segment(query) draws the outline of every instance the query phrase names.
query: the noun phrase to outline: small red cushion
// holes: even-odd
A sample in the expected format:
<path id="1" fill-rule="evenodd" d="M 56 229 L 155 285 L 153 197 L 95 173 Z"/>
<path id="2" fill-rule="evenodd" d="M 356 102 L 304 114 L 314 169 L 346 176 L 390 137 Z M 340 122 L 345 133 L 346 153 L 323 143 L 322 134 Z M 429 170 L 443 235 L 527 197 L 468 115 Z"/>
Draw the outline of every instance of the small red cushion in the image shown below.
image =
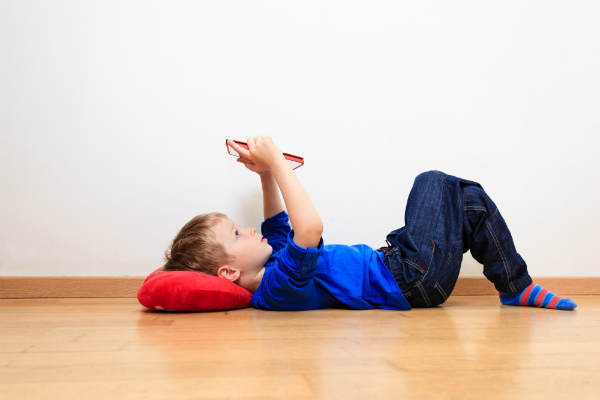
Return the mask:
<path id="1" fill-rule="evenodd" d="M 158 273 L 159 268 L 147 277 L 137 295 L 139 302 L 147 308 L 171 311 L 210 311 L 235 309 L 248 307 L 252 296 L 251 292 L 225 279 L 210 275 L 189 271 L 170 271 Z"/>

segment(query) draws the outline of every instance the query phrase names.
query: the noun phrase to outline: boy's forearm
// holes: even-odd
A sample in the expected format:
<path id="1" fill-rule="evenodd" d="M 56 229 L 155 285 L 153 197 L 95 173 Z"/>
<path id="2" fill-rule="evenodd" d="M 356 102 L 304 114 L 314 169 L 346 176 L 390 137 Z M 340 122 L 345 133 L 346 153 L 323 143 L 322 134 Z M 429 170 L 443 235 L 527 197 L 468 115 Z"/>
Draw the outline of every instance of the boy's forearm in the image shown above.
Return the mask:
<path id="1" fill-rule="evenodd" d="M 261 178 L 262 187 L 263 193 L 263 198 L 264 218 L 265 220 L 278 214 L 283 210 L 283 205 L 280 197 L 279 190 L 277 183 L 271 172 L 267 170 L 264 172 L 259 174 Z"/>
<path id="2" fill-rule="evenodd" d="M 282 160 L 271 166 L 271 173 L 278 185 L 284 199 L 293 229 L 297 232 L 301 232 L 305 234 L 322 233 L 323 229 L 323 223 L 315 207 L 288 162 L 282 156 Z"/>

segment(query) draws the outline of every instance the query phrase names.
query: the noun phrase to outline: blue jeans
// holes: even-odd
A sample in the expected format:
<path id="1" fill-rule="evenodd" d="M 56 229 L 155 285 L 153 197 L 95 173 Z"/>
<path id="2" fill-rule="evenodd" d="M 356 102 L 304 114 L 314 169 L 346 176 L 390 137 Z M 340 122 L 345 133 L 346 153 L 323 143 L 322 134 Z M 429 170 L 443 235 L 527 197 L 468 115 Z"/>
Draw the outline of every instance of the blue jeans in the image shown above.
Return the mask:
<path id="1" fill-rule="evenodd" d="M 470 250 L 473 258 L 483 265 L 483 274 L 502 292 L 517 292 L 532 284 L 525 262 L 517 252 L 508 228 L 498 209 L 480 184 L 435 171 L 428 171 L 417 176 L 409 196 L 405 213 L 405 226 L 391 232 L 386 236 L 389 245 L 383 261 L 391 272 L 407 300 L 414 307 L 431 307 L 444 303 L 454 288 L 459 274 L 463 253 Z"/>

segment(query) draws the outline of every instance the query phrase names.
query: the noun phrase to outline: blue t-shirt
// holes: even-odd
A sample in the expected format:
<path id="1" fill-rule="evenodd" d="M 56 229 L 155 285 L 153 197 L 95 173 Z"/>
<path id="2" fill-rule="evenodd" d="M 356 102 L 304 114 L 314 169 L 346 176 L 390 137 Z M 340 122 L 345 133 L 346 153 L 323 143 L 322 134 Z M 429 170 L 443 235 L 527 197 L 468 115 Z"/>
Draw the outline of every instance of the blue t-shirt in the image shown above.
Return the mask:
<path id="1" fill-rule="evenodd" d="M 266 264 L 263 278 L 251 301 L 253 307 L 268 310 L 306 310 L 327 308 L 372 309 L 376 308 L 400 310 L 412 309 L 402 294 L 398 285 L 383 262 L 383 254 L 363 244 L 351 245 L 324 245 L 322 237 L 317 248 L 303 249 L 293 242 L 294 232 L 288 222 L 289 216 L 284 210 L 278 214 L 265 220 L 261 225 L 262 234 L 273 248 L 273 252 Z"/>

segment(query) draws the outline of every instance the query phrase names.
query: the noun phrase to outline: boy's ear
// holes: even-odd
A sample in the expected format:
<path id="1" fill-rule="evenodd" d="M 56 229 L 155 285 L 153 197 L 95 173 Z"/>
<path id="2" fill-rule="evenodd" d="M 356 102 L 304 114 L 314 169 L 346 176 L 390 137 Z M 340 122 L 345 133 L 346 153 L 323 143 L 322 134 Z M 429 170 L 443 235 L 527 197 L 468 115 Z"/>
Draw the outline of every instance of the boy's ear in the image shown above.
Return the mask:
<path id="1" fill-rule="evenodd" d="M 240 271 L 232 268 L 228 265 L 224 265 L 217 270 L 217 276 L 230 281 L 234 282 L 238 280 L 240 276 Z"/>

